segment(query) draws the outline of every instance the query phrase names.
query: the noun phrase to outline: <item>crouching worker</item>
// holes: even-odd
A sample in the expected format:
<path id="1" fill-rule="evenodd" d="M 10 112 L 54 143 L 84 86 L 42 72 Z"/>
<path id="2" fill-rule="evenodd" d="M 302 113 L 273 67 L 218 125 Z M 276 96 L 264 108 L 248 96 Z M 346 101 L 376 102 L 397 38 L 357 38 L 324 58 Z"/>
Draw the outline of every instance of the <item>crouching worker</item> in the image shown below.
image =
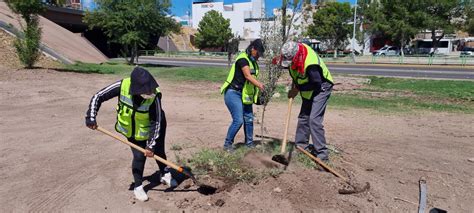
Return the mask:
<path id="1" fill-rule="evenodd" d="M 110 85 L 97 92 L 91 99 L 85 122 L 87 126 L 92 129 L 97 129 L 97 123 L 96 118 L 100 107 L 103 102 L 118 96 L 117 119 L 115 127 L 116 131 L 122 134 L 131 142 L 145 149 L 145 154 L 132 148 L 133 159 L 132 164 L 132 172 L 134 180 L 134 194 L 137 199 L 141 201 L 147 201 L 148 197 L 142 185 L 144 168 L 147 157 L 151 157 L 155 154 L 166 160 L 165 149 L 166 120 L 165 114 L 161 107 L 161 95 L 156 81 L 148 71 L 140 67 L 135 67 L 129 78 L 125 78 Z M 161 178 L 161 182 L 171 187 L 175 187 L 177 183 L 172 177 L 165 164 L 156 161 L 160 170 Z"/>
<path id="2" fill-rule="evenodd" d="M 289 73 L 293 81 L 293 85 L 288 94 L 288 98 L 294 98 L 299 92 L 302 99 L 301 109 L 299 114 L 295 140 L 296 145 L 300 146 L 308 151 L 315 156 L 326 162 L 329 162 L 328 150 L 326 145 L 326 141 L 323 121 L 326 110 L 327 103 L 332 91 L 333 83 L 333 79 L 329 70 L 326 66 L 324 62 L 316 53 L 312 48 L 302 43 L 290 41 L 282 45 L 281 54 L 281 66 L 289 68 Z M 309 146 L 309 139 L 310 135 L 312 140 L 313 144 Z"/>

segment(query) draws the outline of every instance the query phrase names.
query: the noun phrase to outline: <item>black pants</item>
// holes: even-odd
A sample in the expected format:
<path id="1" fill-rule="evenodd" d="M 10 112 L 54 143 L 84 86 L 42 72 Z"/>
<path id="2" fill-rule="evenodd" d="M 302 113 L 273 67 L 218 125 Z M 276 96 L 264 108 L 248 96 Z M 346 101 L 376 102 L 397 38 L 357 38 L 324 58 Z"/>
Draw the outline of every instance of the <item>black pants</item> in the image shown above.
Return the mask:
<path id="1" fill-rule="evenodd" d="M 132 167 L 132 172 L 134 179 L 134 183 L 135 187 L 142 185 L 143 177 L 145 163 L 147 157 L 141 152 L 133 148 L 131 148 L 133 154 Z M 154 154 L 166 160 L 165 147 L 165 143 L 166 127 L 167 125 L 165 115 L 166 114 L 162 113 L 162 118 L 159 136 L 157 140 L 153 150 Z M 129 141 L 143 148 L 146 148 L 146 141 L 137 141 L 132 138 Z M 166 165 L 158 161 L 156 161 L 160 170 L 161 175 L 165 173 Z"/>

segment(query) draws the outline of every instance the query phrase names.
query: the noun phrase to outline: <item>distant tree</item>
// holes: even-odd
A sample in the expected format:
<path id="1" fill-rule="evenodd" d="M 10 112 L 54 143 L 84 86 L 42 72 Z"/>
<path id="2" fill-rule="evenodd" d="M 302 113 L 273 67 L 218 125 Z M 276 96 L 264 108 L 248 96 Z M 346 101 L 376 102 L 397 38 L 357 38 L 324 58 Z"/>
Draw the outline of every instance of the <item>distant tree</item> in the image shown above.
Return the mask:
<path id="1" fill-rule="evenodd" d="M 296 32 L 293 31 L 293 35 L 290 35 L 290 32 L 292 32 L 292 30 L 297 30 L 300 26 L 296 25 L 295 23 L 297 19 L 303 18 L 305 17 L 300 17 L 302 11 L 304 16 L 303 6 L 309 2 L 306 0 L 305 1 L 301 0 L 282 0 L 281 15 L 278 19 L 279 23 L 281 23 L 282 44 L 283 43 L 284 43 L 291 37 L 298 37 L 301 35 L 296 35 Z M 291 15 L 287 14 L 287 9 L 291 9 L 292 13 Z"/>
<path id="2" fill-rule="evenodd" d="M 464 10 L 463 17 L 465 21 L 461 27 L 461 29 L 468 33 L 470 34 L 468 35 L 474 35 L 474 1 L 470 0 L 472 1 L 466 1 L 464 6 L 463 4 Z"/>
<path id="3" fill-rule="evenodd" d="M 337 57 L 337 49 L 342 48 L 351 32 L 351 25 L 347 24 L 351 21 L 352 15 L 350 5 L 349 3 L 329 2 L 319 10 L 313 14 L 313 22 L 308 28 L 308 35 L 313 38 L 326 42 L 334 48 L 334 57 Z"/>
<path id="4" fill-rule="evenodd" d="M 446 34 L 450 34 L 455 32 L 456 28 L 456 24 L 453 24 L 453 20 L 462 16 L 462 4 L 463 0 L 425 0 L 421 1 L 416 1 L 416 7 L 414 10 L 421 14 L 417 18 L 420 29 L 427 29 L 431 34 L 431 38 L 433 41 L 433 54 L 437 50 L 440 41 Z M 438 31 L 442 34 L 437 35 Z"/>
<path id="5" fill-rule="evenodd" d="M 97 0 L 98 9 L 93 11 L 86 11 L 84 22 L 88 25 L 90 29 L 99 28 L 103 30 L 111 42 L 121 44 L 124 48 L 125 54 L 131 58 L 127 62 L 131 64 L 138 60 L 138 49 L 146 46 L 151 42 L 150 37 L 160 37 L 168 34 L 171 32 L 178 32 L 181 26 L 168 16 L 170 5 L 169 0 L 123 0 L 119 1 L 111 0 Z"/>
<path id="6" fill-rule="evenodd" d="M 355 34 L 356 39 L 362 47 L 362 54 L 365 47 L 366 41 L 368 33 L 368 29 L 366 29 L 367 24 L 368 20 L 366 14 L 369 8 L 369 3 L 370 5 L 371 0 L 359 0 L 358 3 L 357 8 L 357 12 L 356 23 L 360 29 L 356 29 L 356 36 Z"/>
<path id="7" fill-rule="evenodd" d="M 212 11 L 207 12 L 199 23 L 198 28 L 198 32 L 195 37 L 196 45 L 200 50 L 207 48 L 221 48 L 225 47 L 233 36 L 232 32 L 230 28 L 230 20 L 223 17 L 222 14 L 214 10 L 210 10 Z"/>
<path id="8" fill-rule="evenodd" d="M 362 13 L 364 14 L 365 20 L 369 27 L 369 30 L 374 34 L 381 33 L 388 38 L 395 42 L 397 45 L 401 47 L 401 54 L 404 55 L 403 48 L 420 30 L 420 17 L 423 15 L 419 9 L 420 5 L 417 1 L 398 1 L 382 0 L 380 3 L 376 2 L 369 4 L 362 4 L 363 8 Z"/>
<path id="9" fill-rule="evenodd" d="M 20 20 L 20 25 L 23 31 L 23 35 L 19 35 L 16 40 L 14 44 L 16 50 L 19 58 L 22 64 L 27 68 L 32 68 L 39 58 L 40 54 L 40 49 L 39 51 L 41 36 L 41 29 L 39 26 L 39 18 L 38 14 L 44 10 L 44 6 L 42 2 L 38 0 L 7 0 L 6 2 L 9 8 L 14 12 L 20 15 L 26 24 L 25 28 Z"/>

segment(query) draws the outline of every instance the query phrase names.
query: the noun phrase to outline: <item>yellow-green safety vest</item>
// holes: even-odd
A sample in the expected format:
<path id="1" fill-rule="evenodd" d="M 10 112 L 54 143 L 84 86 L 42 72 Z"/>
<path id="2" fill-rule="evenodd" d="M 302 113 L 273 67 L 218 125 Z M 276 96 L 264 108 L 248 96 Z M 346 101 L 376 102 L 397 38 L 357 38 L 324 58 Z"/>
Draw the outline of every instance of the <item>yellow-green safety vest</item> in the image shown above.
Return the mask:
<path id="1" fill-rule="evenodd" d="M 322 69 L 322 77 L 326 80 L 332 83 L 333 83 L 333 79 L 329 70 L 322 59 L 321 59 L 313 49 L 305 44 L 303 44 L 305 48 L 306 48 L 308 53 L 304 63 L 304 70 L 305 70 L 304 74 L 300 74 L 297 70 L 292 70 L 290 65 L 289 72 L 293 80 L 293 83 L 299 86 L 309 83 L 309 78 L 306 72 L 306 68 L 311 65 L 319 65 Z M 309 91 L 300 91 L 300 94 L 302 98 L 309 100 L 311 99 L 313 94 L 313 90 Z"/>
<path id="2" fill-rule="evenodd" d="M 122 134 L 128 138 L 133 138 L 138 141 L 144 141 L 149 139 L 150 124 L 149 117 L 149 109 L 153 102 L 155 98 L 143 100 L 141 104 L 136 109 L 133 106 L 132 96 L 129 91 L 130 90 L 131 78 L 126 78 L 122 80 L 120 88 L 120 96 L 117 108 L 117 121 L 115 127 L 116 131 Z M 157 97 L 160 92 L 157 87 L 155 94 Z"/>
<path id="3" fill-rule="evenodd" d="M 260 91 L 259 91 L 258 87 L 257 87 L 247 80 L 246 79 L 242 90 L 242 100 L 243 104 L 247 104 L 247 105 L 255 103 L 257 103 L 259 94 Z M 257 78 L 259 74 L 259 67 L 257 63 L 255 63 L 255 66 L 249 58 L 246 52 L 243 52 L 237 57 L 236 62 L 240 59 L 244 58 L 248 61 L 251 74 L 253 77 Z M 226 81 L 224 83 L 221 87 L 221 94 L 223 94 L 229 86 L 234 78 L 235 73 L 235 69 L 236 63 L 234 63 L 230 71 Z"/>

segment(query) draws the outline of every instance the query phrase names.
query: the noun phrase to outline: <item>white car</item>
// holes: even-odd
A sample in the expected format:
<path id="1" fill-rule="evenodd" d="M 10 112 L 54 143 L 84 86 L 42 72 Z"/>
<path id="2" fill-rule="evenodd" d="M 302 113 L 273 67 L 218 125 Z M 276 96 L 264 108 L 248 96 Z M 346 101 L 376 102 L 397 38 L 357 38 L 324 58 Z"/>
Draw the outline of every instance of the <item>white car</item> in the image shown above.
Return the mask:
<path id="1" fill-rule="evenodd" d="M 377 56 L 391 56 L 400 55 L 400 49 L 398 47 L 390 46 L 385 46 L 375 52 L 374 55 Z"/>

